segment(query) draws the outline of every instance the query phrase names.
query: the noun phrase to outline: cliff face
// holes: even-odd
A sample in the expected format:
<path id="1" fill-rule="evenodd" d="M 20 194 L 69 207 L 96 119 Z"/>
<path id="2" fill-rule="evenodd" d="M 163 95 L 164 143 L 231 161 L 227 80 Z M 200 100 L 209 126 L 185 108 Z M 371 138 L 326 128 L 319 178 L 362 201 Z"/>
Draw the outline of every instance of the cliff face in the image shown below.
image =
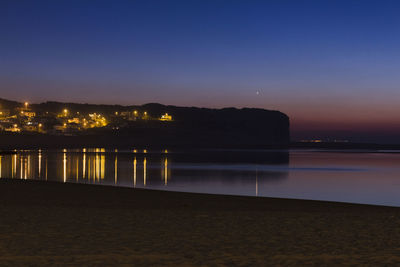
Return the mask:
<path id="1" fill-rule="evenodd" d="M 172 138 L 181 143 L 188 144 L 196 144 L 202 146 L 209 144 L 216 146 L 227 147 L 231 146 L 240 147 L 248 147 L 285 146 L 289 144 L 289 117 L 280 112 L 260 109 L 252 109 L 248 108 L 240 109 L 231 108 L 219 109 L 189 108 L 169 106 L 165 106 L 154 104 L 143 105 L 146 109 L 161 113 L 166 112 L 173 114 L 175 121 L 165 126 L 160 132 L 165 134 L 165 138 L 172 142 Z"/>

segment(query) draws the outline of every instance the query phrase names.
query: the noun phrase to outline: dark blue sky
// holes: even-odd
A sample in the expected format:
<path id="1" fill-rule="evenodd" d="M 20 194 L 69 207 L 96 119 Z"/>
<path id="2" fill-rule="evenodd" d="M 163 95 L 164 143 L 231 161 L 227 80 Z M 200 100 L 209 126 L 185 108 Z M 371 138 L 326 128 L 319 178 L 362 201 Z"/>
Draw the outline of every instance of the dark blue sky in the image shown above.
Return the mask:
<path id="1" fill-rule="evenodd" d="M 0 4 L 0 97 L 36 102 L 46 100 L 53 100 L 98 103 L 142 104 L 148 102 L 160 102 L 166 104 L 204 106 L 208 107 L 243 106 L 279 109 L 291 117 L 294 131 L 307 133 L 319 131 L 342 132 L 381 132 L 392 134 L 400 133 L 399 87 L 400 83 L 400 1 L 283 1 L 204 1 L 30 1 L 2 0 Z"/>

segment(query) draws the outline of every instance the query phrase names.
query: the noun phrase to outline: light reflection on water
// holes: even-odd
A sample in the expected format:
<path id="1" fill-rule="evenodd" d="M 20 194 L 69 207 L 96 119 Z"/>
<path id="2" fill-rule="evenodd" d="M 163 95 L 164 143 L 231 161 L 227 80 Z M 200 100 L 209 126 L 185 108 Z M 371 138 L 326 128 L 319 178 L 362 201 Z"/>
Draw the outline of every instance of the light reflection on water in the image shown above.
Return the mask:
<path id="1" fill-rule="evenodd" d="M 241 195 L 312 199 L 400 206 L 400 153 L 357 153 L 309 151 L 290 151 L 232 150 L 170 151 L 124 150 L 107 150 L 103 148 L 85 148 L 68 150 L 22 150 L 0 154 L 0 178 L 48 180 L 52 181 L 97 184 L 179 191 Z"/>
<path id="2" fill-rule="evenodd" d="M 255 167 L 258 161 L 268 164 L 275 164 L 274 167 L 283 166 L 284 170 L 265 169 L 260 171 L 260 179 L 279 179 L 287 176 L 288 152 L 263 152 L 262 156 L 258 155 L 246 157 L 253 152 L 233 152 L 219 151 L 183 152 L 171 153 L 166 150 L 150 152 L 146 150 L 133 150 L 129 151 L 107 150 L 103 148 L 86 149 L 74 150 L 16 150 L 12 153 L 3 153 L 0 157 L 0 178 L 34 179 L 67 182 L 99 184 L 135 187 L 187 191 L 197 191 L 198 184 L 203 180 L 207 183 L 216 182 L 226 184 L 225 188 L 219 187 L 222 191 L 213 193 L 227 193 L 240 194 L 240 192 L 230 192 L 229 184 L 239 182 L 248 186 L 243 189 L 242 195 L 254 195 L 255 190 Z M 253 190 L 247 191 L 249 185 L 253 185 Z M 194 184 L 193 189 L 188 183 Z M 211 191 L 217 188 L 210 188 Z"/>
<path id="3" fill-rule="evenodd" d="M 69 151 L 65 149 L 61 151 L 45 151 L 19 150 L 14 153 L 0 154 L 0 178 L 9 178 L 28 179 L 47 180 L 69 182 L 110 184 L 136 187 L 137 183 L 145 187 L 147 183 L 147 172 L 149 168 L 153 169 L 160 168 L 162 180 L 164 185 L 168 185 L 168 178 L 170 170 L 168 166 L 168 159 L 167 154 L 160 153 L 154 155 L 154 161 L 148 165 L 147 155 L 138 153 L 133 156 L 129 153 L 124 152 L 118 153 L 118 151 L 110 152 L 100 148 L 96 149 L 83 149 L 81 152 L 74 150 Z M 160 166 L 155 162 L 161 158 Z M 133 179 L 130 185 L 130 175 Z M 128 161 L 132 162 L 131 167 Z M 134 158 L 130 161 L 130 157 Z M 113 180 L 109 180 L 112 176 Z"/>

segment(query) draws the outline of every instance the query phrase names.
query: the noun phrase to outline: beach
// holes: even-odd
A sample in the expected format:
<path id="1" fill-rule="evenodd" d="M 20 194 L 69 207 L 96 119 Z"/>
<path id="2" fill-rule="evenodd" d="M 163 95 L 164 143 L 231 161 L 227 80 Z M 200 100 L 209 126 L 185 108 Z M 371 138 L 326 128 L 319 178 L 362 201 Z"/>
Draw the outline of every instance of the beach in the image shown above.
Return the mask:
<path id="1" fill-rule="evenodd" d="M 331 202 L 184 193 L 103 186 L 10 179 L 0 179 L 0 207 L 1 211 L 0 230 L 0 265 L 28 265 L 33 266 L 78 265 L 92 266 L 131 265 L 141 266 L 156 265 L 193 265 L 197 266 L 222 265 L 236 266 L 263 265 L 335 265 L 339 264 L 390 265 L 400 262 L 400 209 L 395 207 L 363 205 Z"/>

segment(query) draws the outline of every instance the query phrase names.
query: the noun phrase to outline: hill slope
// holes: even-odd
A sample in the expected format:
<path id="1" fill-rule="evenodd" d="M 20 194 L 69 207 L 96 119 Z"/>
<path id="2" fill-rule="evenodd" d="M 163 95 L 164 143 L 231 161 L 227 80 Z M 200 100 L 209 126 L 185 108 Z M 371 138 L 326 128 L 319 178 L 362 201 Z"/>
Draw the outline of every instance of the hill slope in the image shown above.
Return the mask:
<path id="1" fill-rule="evenodd" d="M 254 147 L 287 146 L 289 142 L 289 118 L 283 112 L 252 108 L 244 108 L 240 109 L 234 108 L 213 109 L 205 108 L 172 106 L 153 103 L 137 106 L 101 105 L 69 103 L 52 102 L 29 105 L 38 114 L 46 112 L 56 113 L 66 109 L 83 114 L 96 112 L 103 114 L 107 117 L 111 117 L 117 111 L 130 111 L 137 110 L 141 113 L 145 111 L 156 119 L 166 112 L 174 117 L 172 122 L 163 122 L 156 120 L 129 122 L 128 126 L 115 131 L 108 129 L 104 129 L 81 134 L 75 138 L 57 137 L 55 143 L 60 142 L 67 144 L 71 142 L 80 145 L 85 142 L 95 146 L 97 141 L 105 142 L 111 146 L 127 146 L 141 144 L 146 145 L 165 146 L 236 147 Z M 0 99 L 0 106 L 14 108 L 23 105 L 21 103 Z M 31 137 L 29 142 L 43 142 L 35 139 L 41 137 Z M 82 136 L 97 135 L 96 141 L 89 137 Z M 51 139 L 47 139 L 46 143 L 51 143 Z"/>

